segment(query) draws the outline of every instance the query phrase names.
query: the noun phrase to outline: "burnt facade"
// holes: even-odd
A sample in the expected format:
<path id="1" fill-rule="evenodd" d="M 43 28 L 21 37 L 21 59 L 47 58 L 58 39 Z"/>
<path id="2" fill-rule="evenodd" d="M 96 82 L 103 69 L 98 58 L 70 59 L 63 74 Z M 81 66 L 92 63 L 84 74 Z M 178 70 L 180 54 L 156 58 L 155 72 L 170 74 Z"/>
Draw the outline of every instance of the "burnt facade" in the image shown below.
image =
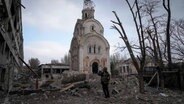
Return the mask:
<path id="1" fill-rule="evenodd" d="M 21 0 L 0 0 L 0 89 L 7 90 L 11 89 L 12 85 L 13 75 L 14 77 L 14 71 L 19 69 L 22 67 L 22 63 L 19 59 L 20 56 L 23 60 L 23 43 L 22 26 L 21 7 Z"/>

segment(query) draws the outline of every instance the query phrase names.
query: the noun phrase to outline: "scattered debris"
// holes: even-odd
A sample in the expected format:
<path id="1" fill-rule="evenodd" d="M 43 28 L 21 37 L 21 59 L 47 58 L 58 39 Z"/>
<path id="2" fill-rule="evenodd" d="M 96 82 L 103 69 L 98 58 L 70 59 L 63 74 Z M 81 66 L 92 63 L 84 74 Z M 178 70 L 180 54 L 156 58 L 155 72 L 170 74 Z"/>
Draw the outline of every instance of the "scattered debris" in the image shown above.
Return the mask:
<path id="1" fill-rule="evenodd" d="M 161 96 L 168 97 L 168 95 L 163 93 L 160 93 Z"/>
<path id="2" fill-rule="evenodd" d="M 112 89 L 112 94 L 114 95 L 119 93 L 119 91 L 115 88 Z"/>
<path id="3" fill-rule="evenodd" d="M 10 94 L 8 97 L 8 102 L 14 104 L 14 103 L 25 104 L 46 104 L 44 103 L 51 104 L 55 103 L 54 104 L 58 103 L 65 104 L 94 104 L 94 103 L 101 104 L 110 104 L 108 103 L 119 104 L 148 104 L 152 103 L 152 104 L 173 103 L 171 102 L 178 103 L 183 103 L 184 101 L 184 94 L 179 91 L 174 91 L 167 89 L 162 89 L 152 88 L 148 86 L 147 86 L 145 90 L 146 90 L 145 94 L 140 94 L 138 91 L 138 81 L 136 77 L 132 76 L 130 76 L 126 78 L 111 78 L 111 82 L 109 85 L 109 89 L 111 93 L 110 98 L 106 99 L 104 96 L 101 84 L 100 83 L 100 77 L 96 75 L 94 75 L 93 79 L 89 79 L 89 82 L 83 81 L 69 83 L 61 86 L 59 91 L 47 90 L 42 91 L 38 92 L 33 92 L 29 94 Z M 4 103 L 6 97 L 2 95 L 5 93 L 0 93 L 1 95 L 0 103 Z"/>
<path id="4" fill-rule="evenodd" d="M 86 74 L 75 71 L 66 71 L 64 72 L 63 73 L 62 78 L 62 82 L 61 80 L 62 84 L 64 84 L 71 83 L 81 81 L 85 81 L 86 79 Z"/>

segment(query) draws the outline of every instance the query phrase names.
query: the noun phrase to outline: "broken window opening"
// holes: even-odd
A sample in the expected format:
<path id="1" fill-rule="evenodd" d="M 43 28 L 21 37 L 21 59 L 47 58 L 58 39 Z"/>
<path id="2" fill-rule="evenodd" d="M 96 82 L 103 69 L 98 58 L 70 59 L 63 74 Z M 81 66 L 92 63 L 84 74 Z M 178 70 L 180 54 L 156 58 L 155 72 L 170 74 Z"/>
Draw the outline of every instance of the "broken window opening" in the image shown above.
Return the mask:
<path id="1" fill-rule="evenodd" d="M 61 72 L 60 69 L 56 69 L 56 73 L 59 74 Z"/>
<path id="2" fill-rule="evenodd" d="M 89 17 L 88 16 L 86 12 L 85 14 L 85 18 Z"/>
<path id="3" fill-rule="evenodd" d="M 1 74 L 0 81 L 3 82 L 5 81 L 5 68 L 0 68 L 0 72 L 1 70 L 0 74 L 1 72 L 0 76 Z"/>
<path id="4" fill-rule="evenodd" d="M 5 44 L 3 37 L 0 36 L 0 51 L 3 55 L 4 51 L 4 46 L 5 48 L 4 44 Z"/>
<path id="5" fill-rule="evenodd" d="M 49 75 L 45 75 L 46 78 L 49 78 Z"/>
<path id="6" fill-rule="evenodd" d="M 51 69 L 47 68 L 44 68 L 43 71 L 43 73 L 51 73 Z"/>

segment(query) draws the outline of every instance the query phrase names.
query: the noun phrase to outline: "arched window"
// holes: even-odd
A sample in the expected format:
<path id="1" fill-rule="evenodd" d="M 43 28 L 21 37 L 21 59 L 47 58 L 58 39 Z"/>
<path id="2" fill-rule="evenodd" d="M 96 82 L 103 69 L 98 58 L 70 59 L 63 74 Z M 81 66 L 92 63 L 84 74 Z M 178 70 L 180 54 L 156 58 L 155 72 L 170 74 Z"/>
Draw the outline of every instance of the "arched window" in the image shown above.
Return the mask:
<path id="1" fill-rule="evenodd" d="M 87 48 L 89 49 L 88 52 L 91 53 L 91 47 L 92 49 L 91 45 Z"/>
<path id="2" fill-rule="evenodd" d="M 98 52 L 100 55 L 101 51 L 101 46 L 98 46 Z"/>
<path id="3" fill-rule="evenodd" d="M 94 45 L 94 55 L 96 52 L 96 45 Z"/>
<path id="4" fill-rule="evenodd" d="M 93 29 L 91 30 L 94 30 L 94 26 L 90 27 Z"/>
<path id="5" fill-rule="evenodd" d="M 90 31 L 94 31 L 95 30 L 95 26 L 93 25 L 90 26 Z"/>

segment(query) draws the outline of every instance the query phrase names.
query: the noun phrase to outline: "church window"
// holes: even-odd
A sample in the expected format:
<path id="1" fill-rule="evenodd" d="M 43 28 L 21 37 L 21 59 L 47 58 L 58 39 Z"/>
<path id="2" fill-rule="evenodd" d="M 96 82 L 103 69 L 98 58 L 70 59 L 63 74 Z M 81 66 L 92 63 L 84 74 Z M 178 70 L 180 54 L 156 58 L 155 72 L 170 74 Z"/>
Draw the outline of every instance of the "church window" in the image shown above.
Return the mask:
<path id="1" fill-rule="evenodd" d="M 94 30 L 94 26 L 92 26 L 92 30 Z"/>
<path id="2" fill-rule="evenodd" d="M 101 52 L 101 47 L 99 45 L 98 50 L 99 55 Z"/>
<path id="3" fill-rule="evenodd" d="M 91 53 L 91 46 L 87 47 L 89 48 L 89 53 Z"/>
<path id="4" fill-rule="evenodd" d="M 96 52 L 96 45 L 94 45 L 94 55 Z"/>
<path id="5" fill-rule="evenodd" d="M 91 31 L 94 31 L 95 30 L 95 26 L 93 24 L 90 28 Z"/>

